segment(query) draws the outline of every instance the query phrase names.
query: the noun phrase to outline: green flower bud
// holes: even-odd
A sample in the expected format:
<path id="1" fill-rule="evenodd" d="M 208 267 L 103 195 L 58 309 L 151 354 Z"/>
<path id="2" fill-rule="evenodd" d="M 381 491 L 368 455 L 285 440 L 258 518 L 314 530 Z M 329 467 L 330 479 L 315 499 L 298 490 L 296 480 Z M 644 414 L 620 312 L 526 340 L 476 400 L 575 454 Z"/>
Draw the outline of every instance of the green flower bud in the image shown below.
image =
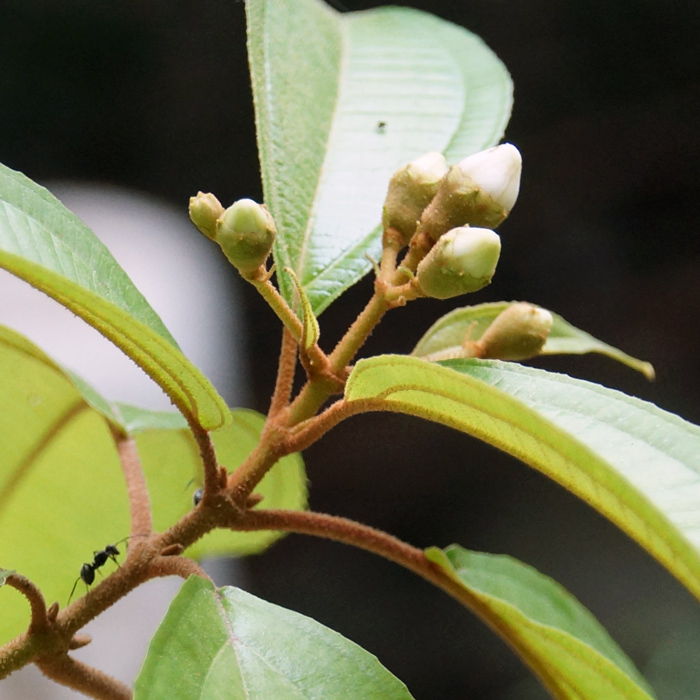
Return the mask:
<path id="1" fill-rule="evenodd" d="M 515 361 L 525 360 L 539 355 L 551 330 L 553 322 L 552 314 L 548 311 L 528 303 L 514 303 L 500 313 L 486 330 L 479 341 L 480 349 L 479 357 L 490 359 L 497 359 Z"/>
<path id="2" fill-rule="evenodd" d="M 266 207 L 248 199 L 240 199 L 228 208 L 216 222 L 216 234 L 215 239 L 231 263 L 243 274 L 251 273 L 264 264 L 270 254 L 276 233 L 274 222 Z"/>
<path id="3" fill-rule="evenodd" d="M 495 228 L 508 216 L 518 196 L 522 164 L 520 153 L 513 144 L 504 144 L 472 155 L 451 168 L 443 179 L 436 195 L 421 217 L 422 229 L 435 240 L 452 228 L 465 225 L 481 226 Z"/>
<path id="4" fill-rule="evenodd" d="M 189 215 L 191 220 L 199 230 L 203 234 L 211 239 L 215 239 L 215 233 L 216 221 L 224 212 L 224 208 L 216 197 L 210 193 L 204 193 L 200 191 L 195 197 L 191 197 L 189 201 Z"/>
<path id="5" fill-rule="evenodd" d="M 387 195 L 384 203 L 382 224 L 384 228 L 392 227 L 402 234 L 404 246 L 408 243 L 415 231 L 422 212 L 436 194 L 440 182 L 448 169 L 444 156 L 437 152 L 429 152 L 396 171 L 390 181 Z"/>
<path id="6" fill-rule="evenodd" d="M 415 283 L 425 296 L 441 299 L 445 299 L 477 291 L 491 283 L 501 251 L 500 237 L 494 232 L 484 228 L 461 227 L 452 230 L 441 237 L 417 267 Z"/>

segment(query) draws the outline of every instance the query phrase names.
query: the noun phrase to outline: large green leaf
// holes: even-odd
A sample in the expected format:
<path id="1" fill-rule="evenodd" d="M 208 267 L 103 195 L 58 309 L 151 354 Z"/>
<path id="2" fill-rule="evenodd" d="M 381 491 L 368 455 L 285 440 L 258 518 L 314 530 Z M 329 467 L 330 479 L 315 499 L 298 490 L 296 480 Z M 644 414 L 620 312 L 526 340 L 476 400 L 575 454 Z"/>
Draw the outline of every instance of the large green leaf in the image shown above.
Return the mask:
<path id="1" fill-rule="evenodd" d="M 126 490 L 112 435 L 103 414 L 93 407 L 68 375 L 25 339 L 5 329 L 0 330 L 0 566 L 14 569 L 38 585 L 49 602 L 57 600 L 65 604 L 82 562 L 91 561 L 92 552 L 120 539 L 130 532 Z M 21 632 L 29 623 L 29 608 L 25 599 L 12 588 L 0 590 L 0 644 Z"/>
<path id="2" fill-rule="evenodd" d="M 159 318 L 104 246 L 83 223 L 46 190 L 20 174 L 0 164 L 0 266 L 28 282 L 74 312 L 115 344 L 132 359 L 158 384 L 185 416 L 198 421 L 205 429 L 214 429 L 226 423 L 229 415 L 226 405 L 210 383 L 181 352 Z"/>
<path id="3" fill-rule="evenodd" d="M 649 700 L 654 694 L 632 663 L 593 616 L 570 594 L 558 584 L 529 566 L 507 556 L 478 553 L 454 545 L 444 550 L 432 548 L 425 551 L 429 559 L 440 566 L 477 600 L 479 613 L 505 638 L 539 677 L 556 699 L 566 700 Z"/>
<path id="4" fill-rule="evenodd" d="M 427 14 L 404 8 L 381 8 L 364 12 L 340 14 L 318 0 L 250 0 L 246 3 L 248 14 L 249 50 L 265 201 L 276 220 L 278 235 L 275 252 L 278 269 L 288 266 L 296 272 L 317 315 L 370 268 L 365 254 L 379 257 L 381 207 L 391 175 L 397 167 L 429 151 L 442 151 L 453 162 L 499 141 L 511 112 L 512 86 L 506 69 L 490 50 L 472 33 Z M 291 301 L 294 289 L 289 279 L 282 274 L 278 279 L 285 297 Z"/>
<path id="5" fill-rule="evenodd" d="M 110 427 L 135 435 L 149 486 L 156 528 L 165 530 L 192 507 L 193 480 L 201 479 L 201 461 L 197 447 L 180 413 L 153 412 L 124 405 L 112 405 L 70 372 L 64 370 L 24 337 L 0 326 L 0 565 L 23 573 L 39 586 L 48 600 L 65 603 L 83 562 L 91 560 L 91 553 L 123 538 L 129 531 L 128 506 L 124 480 Z M 273 508 L 304 508 L 306 504 L 306 479 L 300 455 L 290 455 L 279 461 L 255 491 L 264 495 L 266 505 Z M 250 411 L 235 411 L 232 423 L 212 434 L 222 464 L 234 469 L 255 445 L 264 419 Z M 282 534 L 273 532 L 234 533 L 222 531 L 208 535 L 190 550 L 195 556 L 259 552 Z M 22 597 L 11 589 L 0 595 L 0 643 L 19 633 L 28 623 L 28 606 Z"/>
<path id="6" fill-rule="evenodd" d="M 488 327 L 499 314 L 514 302 L 491 302 L 456 309 L 444 316 L 432 325 L 420 340 L 414 349 L 412 355 L 425 358 L 438 353 L 443 354 L 459 351 L 465 338 L 473 341 L 479 339 Z M 571 325 L 560 316 L 553 313 L 553 325 L 541 354 L 581 354 L 593 352 L 605 355 L 641 372 L 649 379 L 654 379 L 654 370 L 652 364 L 637 359 L 595 338 L 589 334 Z"/>
<path id="7" fill-rule="evenodd" d="M 700 428 L 647 403 L 587 382 L 510 363 L 472 360 L 451 360 L 443 366 L 404 356 L 382 356 L 358 362 L 345 387 L 347 401 L 369 400 L 376 409 L 403 412 L 433 420 L 478 437 L 521 459 L 581 497 L 643 546 L 700 599 Z"/>
<path id="8" fill-rule="evenodd" d="M 221 698 L 232 700 L 409 700 L 411 696 L 405 686 L 384 668 L 373 656 L 342 636 L 307 617 L 266 602 L 236 588 L 226 587 L 216 590 L 209 581 L 193 577 L 188 580 L 172 603 L 164 620 L 150 644 L 148 655 L 135 686 L 135 700 L 217 700 Z"/>

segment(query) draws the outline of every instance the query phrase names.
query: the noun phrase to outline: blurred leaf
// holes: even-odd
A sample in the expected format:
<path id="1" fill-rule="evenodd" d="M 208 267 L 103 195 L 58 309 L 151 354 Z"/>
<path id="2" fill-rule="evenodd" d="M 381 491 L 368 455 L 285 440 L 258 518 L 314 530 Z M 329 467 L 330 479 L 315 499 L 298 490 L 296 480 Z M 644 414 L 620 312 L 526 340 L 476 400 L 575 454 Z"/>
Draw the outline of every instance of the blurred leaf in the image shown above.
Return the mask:
<path id="1" fill-rule="evenodd" d="M 515 650 L 538 676 L 553 697 L 562 700 L 648 700 L 653 697 L 652 691 L 632 663 L 589 611 L 561 586 L 535 569 L 507 556 L 478 553 L 454 545 L 443 550 L 434 547 L 425 551 L 429 559 L 440 566 L 478 601 L 479 612 L 490 624 Z"/>
<path id="2" fill-rule="evenodd" d="M 0 164 L 0 266 L 47 294 L 82 318 L 121 349 L 156 382 L 186 416 L 194 418 L 207 430 L 224 425 L 229 416 L 227 407 L 212 385 L 181 352 L 159 318 L 101 242 L 83 223 L 46 190 L 20 174 Z"/>
<path id="3" fill-rule="evenodd" d="M 91 560 L 92 552 L 124 537 L 129 531 L 128 505 L 124 480 L 111 432 L 104 416 L 89 403 L 68 374 L 22 336 L 0 327 L 0 511 L 0 564 L 20 572 L 39 587 L 47 600 L 65 604 L 82 563 Z M 29 607 L 21 594 L 3 591 L 0 601 L 0 644 L 24 630 L 29 622 Z"/>
<path id="4" fill-rule="evenodd" d="M 514 302 L 492 302 L 455 309 L 441 318 L 427 331 L 413 350 L 412 355 L 425 358 L 431 355 L 459 350 L 465 337 L 472 341 L 480 339 L 487 328 L 498 315 Z M 615 348 L 574 327 L 557 314 L 552 313 L 553 318 L 553 326 L 541 354 L 581 354 L 593 352 L 606 355 L 644 374 L 648 379 L 653 380 L 655 375 L 652 364 L 634 358 Z"/>
<path id="5" fill-rule="evenodd" d="M 406 8 L 387 7 L 341 15 L 319 0 L 251 0 L 247 1 L 249 51 L 265 202 L 275 218 L 278 234 L 274 253 L 279 271 L 287 265 L 296 272 L 317 315 L 371 268 L 366 254 L 379 258 L 382 204 L 391 174 L 399 167 L 429 151 L 440 151 L 455 161 L 498 142 L 510 117 L 513 87 L 505 67 L 476 35 L 433 16 Z M 293 284 L 281 274 L 277 278 L 286 300 L 293 302 Z"/>
<path id="6" fill-rule="evenodd" d="M 404 685 L 379 664 L 376 658 L 342 636 L 307 617 L 266 602 L 236 588 L 226 587 L 216 590 L 210 581 L 191 577 L 171 604 L 166 616 L 151 642 L 148 655 L 135 686 L 135 700 L 190 700 L 195 697 L 204 700 L 300 700 L 304 698 L 323 700 L 410 700 L 411 696 Z"/>
<path id="7" fill-rule="evenodd" d="M 345 394 L 348 401 L 371 400 L 371 407 L 419 416 L 464 431 L 517 457 L 582 498 L 650 552 L 695 595 L 700 598 L 700 428 L 652 405 L 591 383 L 511 363 L 473 360 L 452 360 L 439 365 L 404 356 L 381 356 L 358 362 L 347 383 Z"/>

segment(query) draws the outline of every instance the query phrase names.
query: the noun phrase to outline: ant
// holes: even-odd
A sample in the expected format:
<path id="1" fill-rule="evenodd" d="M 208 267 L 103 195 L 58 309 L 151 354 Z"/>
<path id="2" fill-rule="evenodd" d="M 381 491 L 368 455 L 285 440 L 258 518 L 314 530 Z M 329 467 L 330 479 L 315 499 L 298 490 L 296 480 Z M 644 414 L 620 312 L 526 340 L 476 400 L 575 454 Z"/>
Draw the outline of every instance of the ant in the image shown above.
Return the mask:
<path id="1" fill-rule="evenodd" d="M 116 546 L 131 538 L 127 537 L 113 544 L 109 544 L 102 550 L 93 552 L 93 563 L 84 563 L 81 567 L 79 576 L 75 582 L 68 600 L 69 604 L 79 580 L 81 580 L 85 583 L 89 593 L 89 586 L 92 585 L 95 579 L 95 572 L 105 564 L 110 558 L 120 567 L 117 557 L 120 553 Z"/>

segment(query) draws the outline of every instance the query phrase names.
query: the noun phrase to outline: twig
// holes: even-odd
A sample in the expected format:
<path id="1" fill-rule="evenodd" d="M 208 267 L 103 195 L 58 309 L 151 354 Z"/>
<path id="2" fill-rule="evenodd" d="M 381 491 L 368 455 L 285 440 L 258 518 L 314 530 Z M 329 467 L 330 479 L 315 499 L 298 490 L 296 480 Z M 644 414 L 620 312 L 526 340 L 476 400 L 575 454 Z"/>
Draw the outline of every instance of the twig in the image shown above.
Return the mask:
<path id="1" fill-rule="evenodd" d="M 220 490 L 220 482 L 219 467 L 216 453 L 214 445 L 209 433 L 197 424 L 193 423 L 190 426 L 194 437 L 198 445 L 203 463 L 204 487 L 204 499 Z"/>
<path id="2" fill-rule="evenodd" d="M 29 602 L 31 610 L 31 621 L 28 630 L 30 634 L 42 632 L 48 629 L 50 625 L 45 600 L 41 592 L 35 584 L 25 577 L 14 572 L 5 579 L 5 583 L 22 593 Z"/>
<path id="3" fill-rule="evenodd" d="M 130 688 L 120 681 L 67 655 L 49 656 L 38 658 L 35 663 L 45 675 L 51 679 L 99 700 L 131 700 L 132 692 Z"/>
<path id="4" fill-rule="evenodd" d="M 268 416 L 273 417 L 288 405 L 293 385 L 297 359 L 297 342 L 289 330 L 286 328 L 283 328 L 282 343 L 279 360 L 275 387 Z"/>
<path id="5" fill-rule="evenodd" d="M 134 438 L 119 438 L 117 442 L 117 449 L 126 481 L 131 518 L 131 528 L 130 533 L 132 537 L 136 535 L 148 535 L 153 531 L 152 515 L 147 484 Z"/>

